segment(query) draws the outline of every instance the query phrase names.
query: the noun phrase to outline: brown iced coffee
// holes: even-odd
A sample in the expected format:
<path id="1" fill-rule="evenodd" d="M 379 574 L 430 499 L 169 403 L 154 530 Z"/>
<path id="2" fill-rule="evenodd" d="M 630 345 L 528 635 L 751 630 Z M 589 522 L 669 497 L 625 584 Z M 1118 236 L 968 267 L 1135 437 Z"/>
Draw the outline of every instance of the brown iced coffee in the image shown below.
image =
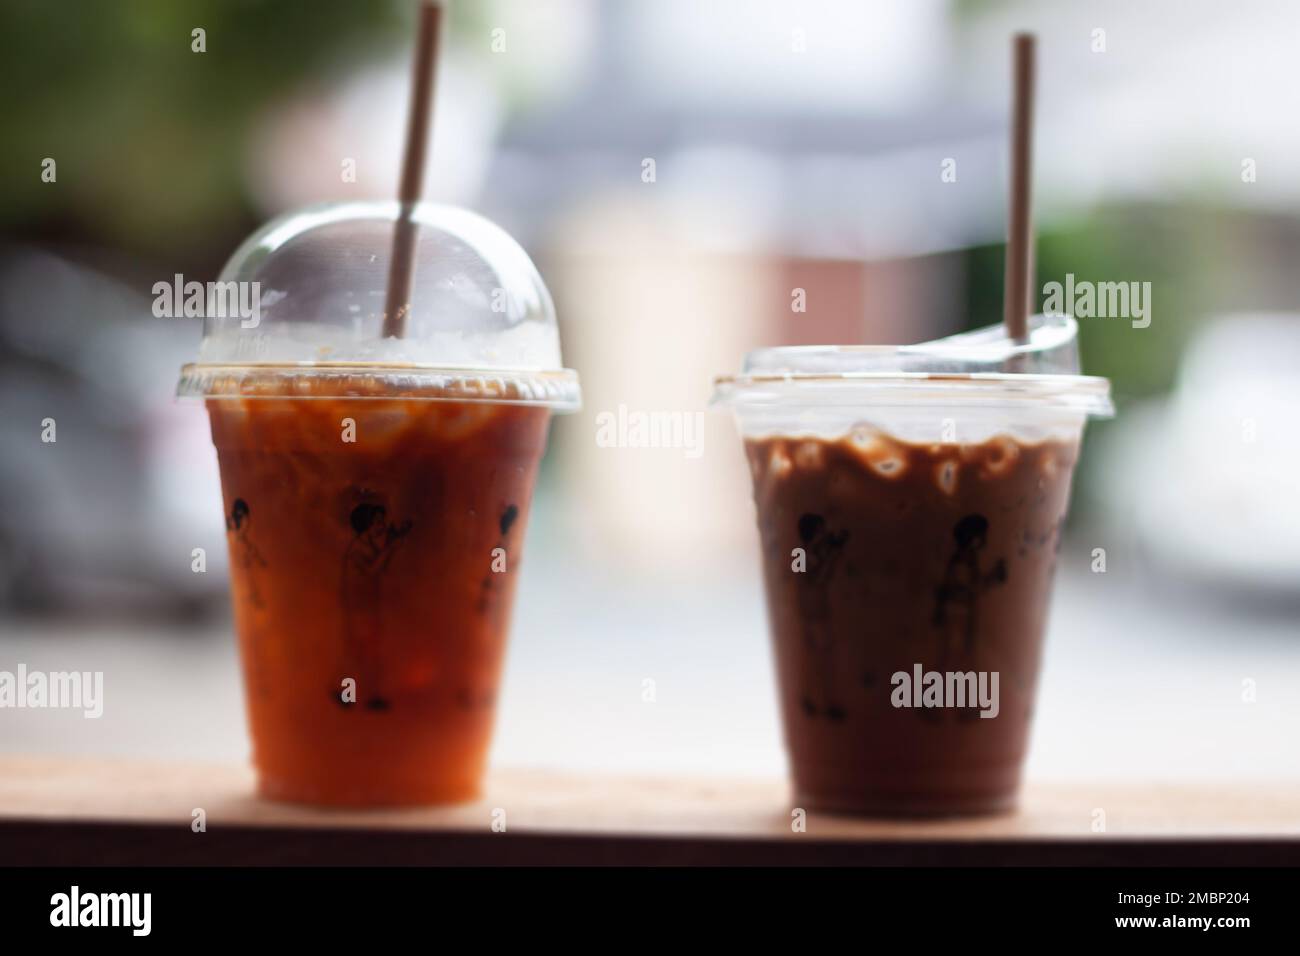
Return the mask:
<path id="1" fill-rule="evenodd" d="M 747 356 L 742 374 L 718 378 L 715 400 L 734 408 L 751 471 L 781 709 L 797 807 L 878 815 L 935 815 L 989 812 L 1014 804 L 1026 750 L 1054 573 L 1085 419 L 1111 413 L 1108 382 L 1078 374 L 1077 325 L 1068 317 L 1034 317 L 1023 342 L 995 327 L 911 347 L 796 347 L 758 350 Z"/>
<path id="2" fill-rule="evenodd" d="M 1027 741 L 1050 593 L 1077 450 L 1074 441 L 1023 442 L 1004 435 L 973 444 L 915 444 L 862 427 L 843 440 L 774 437 L 747 441 L 785 729 L 798 801 L 815 808 L 898 814 L 966 813 L 1004 808 L 1014 799 Z M 955 702 L 912 685 L 929 674 L 954 675 L 963 699 Z"/>

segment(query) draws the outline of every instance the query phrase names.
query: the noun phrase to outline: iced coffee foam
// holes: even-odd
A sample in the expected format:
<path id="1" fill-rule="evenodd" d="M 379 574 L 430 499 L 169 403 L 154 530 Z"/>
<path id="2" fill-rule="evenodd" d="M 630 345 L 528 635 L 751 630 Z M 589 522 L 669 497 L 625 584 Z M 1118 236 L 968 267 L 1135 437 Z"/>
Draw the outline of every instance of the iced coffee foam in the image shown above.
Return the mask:
<path id="1" fill-rule="evenodd" d="M 1001 432 L 977 442 L 947 443 L 940 442 L 920 443 L 907 441 L 868 426 L 858 426 L 845 438 L 834 441 L 812 436 L 774 437 L 749 440 L 751 472 L 756 480 L 782 480 L 795 469 L 805 473 L 827 469 L 829 460 L 840 462 L 851 460 L 884 482 L 898 482 L 907 477 L 911 483 L 928 485 L 949 498 L 957 492 L 963 475 L 984 481 L 1013 475 L 1022 466 L 1022 456 L 1043 481 L 1055 480 L 1062 466 L 1070 466 L 1077 451 L 1076 442 L 1064 437 L 1030 442 Z M 1066 462 L 1060 460 L 1065 452 Z"/>

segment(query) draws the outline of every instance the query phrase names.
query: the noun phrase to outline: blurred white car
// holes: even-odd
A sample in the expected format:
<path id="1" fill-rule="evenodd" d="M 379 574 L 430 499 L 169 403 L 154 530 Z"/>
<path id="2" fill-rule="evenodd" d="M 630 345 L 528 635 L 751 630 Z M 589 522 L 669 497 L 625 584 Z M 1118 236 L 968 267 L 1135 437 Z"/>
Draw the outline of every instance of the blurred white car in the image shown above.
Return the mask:
<path id="1" fill-rule="evenodd" d="M 1198 334 L 1186 352 L 1176 388 L 1167 400 L 1127 409 L 1113 431 L 1104 481 L 1105 506 L 1113 518 L 1130 527 L 1144 553 L 1172 575 L 1205 586 L 1300 596 L 1300 314 L 1240 314 L 1217 319 Z"/>
<path id="2" fill-rule="evenodd" d="M 227 559 L 218 474 L 203 407 L 178 405 L 172 396 L 180 365 L 192 356 L 198 340 L 197 319 L 155 319 L 146 279 L 130 285 L 105 273 L 31 248 L 0 248 L 0 500 L 0 606 L 82 605 L 96 608 L 204 609 L 225 600 Z M 205 571 L 196 571 L 195 549 L 201 549 Z"/>

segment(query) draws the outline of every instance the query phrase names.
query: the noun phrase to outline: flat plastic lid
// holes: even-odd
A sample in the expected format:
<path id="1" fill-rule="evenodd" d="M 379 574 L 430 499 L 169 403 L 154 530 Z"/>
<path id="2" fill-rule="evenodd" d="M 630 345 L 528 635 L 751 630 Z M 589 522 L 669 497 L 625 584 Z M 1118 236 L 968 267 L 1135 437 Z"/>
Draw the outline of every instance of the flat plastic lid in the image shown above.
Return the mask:
<path id="1" fill-rule="evenodd" d="M 411 288 L 402 337 L 383 335 L 390 260 L 400 205 L 394 201 L 321 205 L 283 216 L 259 229 L 234 253 L 217 281 L 206 287 L 203 336 L 197 361 L 183 367 L 177 393 L 182 397 L 407 398 L 541 405 L 563 412 L 580 407 L 578 374 L 563 367 L 555 310 L 547 288 L 527 253 L 503 230 L 474 212 L 421 202 L 410 210 L 415 236 Z"/>
<path id="2" fill-rule="evenodd" d="M 1069 316 L 1036 316 L 1030 319 L 1027 342 L 1009 340 L 1001 324 L 912 346 L 806 346 L 767 348 L 748 353 L 740 375 L 716 377 L 713 403 L 742 406 L 964 403 L 1069 409 L 1104 418 L 1114 414 L 1108 379 L 1078 374 L 1077 324 Z"/>

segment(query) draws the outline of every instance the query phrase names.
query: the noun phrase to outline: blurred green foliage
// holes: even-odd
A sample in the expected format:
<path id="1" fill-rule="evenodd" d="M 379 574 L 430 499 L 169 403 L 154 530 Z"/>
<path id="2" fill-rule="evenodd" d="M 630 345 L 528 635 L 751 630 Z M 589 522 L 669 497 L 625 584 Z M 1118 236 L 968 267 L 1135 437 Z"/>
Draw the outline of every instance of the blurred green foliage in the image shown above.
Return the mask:
<path id="1" fill-rule="evenodd" d="M 1178 360 L 1190 330 L 1205 315 L 1215 280 L 1213 230 L 1206 221 L 1194 222 L 1180 209 L 1104 208 L 1075 223 L 1060 224 L 1037 238 L 1034 311 L 1041 311 L 1044 285 L 1054 281 L 1064 284 L 1068 273 L 1078 282 L 1151 282 L 1151 326 L 1135 329 L 1127 318 L 1079 318 L 1081 347 L 1085 373 L 1109 377 L 1120 401 L 1166 392 L 1174 382 Z M 1002 321 L 1005 246 L 1000 244 L 972 248 L 967 254 L 969 329 Z"/>
<path id="2" fill-rule="evenodd" d="M 245 136 L 259 109 L 310 76 L 393 47 L 409 35 L 410 4 L 345 0 L 6 0 L 0 8 L 0 80 L 6 92 L 0 117 L 7 147 L 0 151 L 5 194 L 0 210 L 0 229 L 9 233 L 109 244 L 145 254 L 164 254 L 171 260 L 200 257 L 209 245 L 223 253 L 252 223 L 244 186 Z M 47 156 L 57 160 L 57 187 L 40 182 L 41 163 Z M 206 53 L 191 52 L 193 29 L 206 30 Z"/>

